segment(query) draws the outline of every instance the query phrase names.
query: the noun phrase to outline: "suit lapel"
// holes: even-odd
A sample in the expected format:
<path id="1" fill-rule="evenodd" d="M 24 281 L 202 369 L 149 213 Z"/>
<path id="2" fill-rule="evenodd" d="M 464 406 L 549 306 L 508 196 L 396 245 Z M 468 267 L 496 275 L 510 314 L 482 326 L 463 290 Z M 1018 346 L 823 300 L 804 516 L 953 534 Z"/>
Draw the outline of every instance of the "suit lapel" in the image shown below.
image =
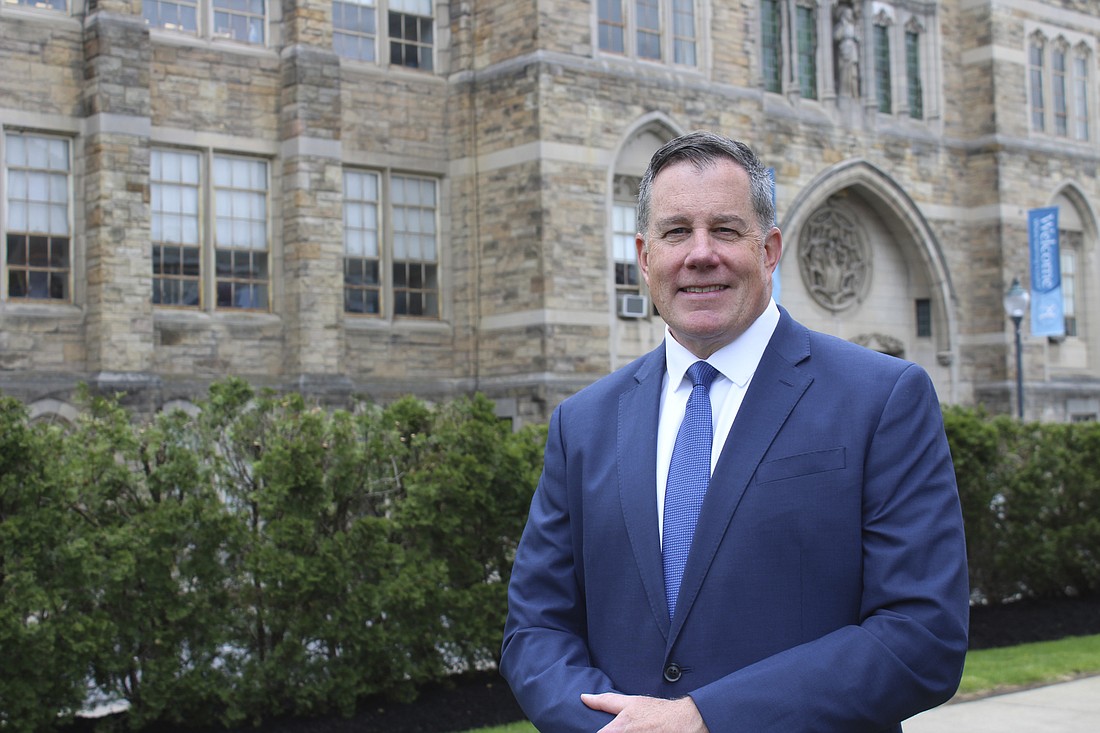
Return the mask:
<path id="1" fill-rule="evenodd" d="M 681 584 L 680 597 L 668 644 L 670 648 L 693 604 L 747 486 L 769 446 L 812 381 L 796 364 L 808 355 L 808 333 L 782 310 L 782 317 L 754 375 L 726 440 L 708 488 Z"/>
<path id="2" fill-rule="evenodd" d="M 646 358 L 635 374 L 635 384 L 621 395 L 619 400 L 616 442 L 616 457 L 621 505 L 634 559 L 637 565 L 651 610 L 662 632 L 667 635 L 669 626 L 659 541 L 656 501 L 656 439 L 661 389 L 665 368 L 663 344 Z"/>

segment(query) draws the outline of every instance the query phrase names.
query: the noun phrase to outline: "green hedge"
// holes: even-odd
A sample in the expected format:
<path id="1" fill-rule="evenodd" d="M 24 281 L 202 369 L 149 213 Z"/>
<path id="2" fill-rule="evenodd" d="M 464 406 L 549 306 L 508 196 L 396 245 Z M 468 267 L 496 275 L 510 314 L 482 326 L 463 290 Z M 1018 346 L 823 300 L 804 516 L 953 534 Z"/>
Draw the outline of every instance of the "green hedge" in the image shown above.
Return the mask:
<path id="1" fill-rule="evenodd" d="M 513 433 L 483 396 L 433 407 L 408 397 L 384 408 L 363 403 L 353 411 L 329 411 L 309 406 L 297 395 L 257 394 L 241 380 L 216 383 L 197 417 L 176 411 L 139 426 L 116 403 L 94 398 L 72 429 L 29 425 L 20 403 L 0 397 L 0 709 L 0 730 L 48 731 L 80 709 L 92 684 L 95 699 L 128 701 L 131 727 L 181 723 L 194 727 L 253 722 L 281 715 L 349 713 L 370 694 L 409 700 L 421 684 L 496 663 L 511 561 L 541 464 L 544 428 Z"/>
<path id="2" fill-rule="evenodd" d="M 1020 422 L 1006 416 L 988 417 L 979 411 L 953 407 L 945 409 L 945 425 L 953 456 L 965 520 L 972 595 L 976 602 L 993 603 L 1027 597 L 1056 597 L 1100 593 L 1100 423 L 1054 424 Z"/>
<path id="3" fill-rule="evenodd" d="M 181 724 L 195 728 L 246 723 L 287 715 L 349 714 L 370 695 L 411 699 L 419 687 L 459 671 L 489 667 L 497 661 L 511 561 L 541 465 L 545 426 L 513 433 L 482 396 L 431 406 L 409 397 L 385 407 L 364 403 L 351 411 L 318 409 L 296 395 L 258 394 L 242 381 L 216 383 L 196 416 L 177 411 L 140 424 L 111 400 L 85 398 L 85 410 L 74 426 L 31 425 L 20 402 L 0 396 L 0 730 L 22 732 L 54 730 L 91 699 L 128 702 L 131 728 Z M 944 410 L 966 519 L 972 589 L 978 602 L 1100 592 L 1100 425 L 1028 425 L 958 407 Z"/>

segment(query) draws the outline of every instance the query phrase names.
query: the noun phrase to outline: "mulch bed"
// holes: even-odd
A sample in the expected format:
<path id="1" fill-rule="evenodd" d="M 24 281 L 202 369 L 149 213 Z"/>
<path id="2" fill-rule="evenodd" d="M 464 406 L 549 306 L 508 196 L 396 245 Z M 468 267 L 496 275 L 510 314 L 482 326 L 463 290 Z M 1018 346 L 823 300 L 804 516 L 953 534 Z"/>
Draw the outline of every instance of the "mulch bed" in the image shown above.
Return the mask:
<path id="1" fill-rule="evenodd" d="M 368 704 L 352 718 L 284 719 L 265 722 L 262 726 L 216 731 L 190 731 L 190 733 L 450 733 L 518 721 L 524 718 L 507 685 L 495 672 L 460 677 L 449 684 L 434 685 L 423 690 L 418 700 L 410 704 L 397 704 L 381 701 Z M 974 607 L 971 612 L 970 649 L 984 649 L 1077 636 L 1100 634 L 1100 596 L 1083 599 L 1032 600 L 996 606 Z M 62 733 L 102 733 L 84 721 L 65 728 Z M 156 726 L 143 733 L 184 733 Z"/>
<path id="2" fill-rule="evenodd" d="M 994 606 L 972 607 L 969 643 L 970 649 L 983 649 L 1018 645 L 1024 643 L 1058 640 L 1065 637 L 1100 634 L 1100 595 L 1087 598 L 1031 600 Z"/>

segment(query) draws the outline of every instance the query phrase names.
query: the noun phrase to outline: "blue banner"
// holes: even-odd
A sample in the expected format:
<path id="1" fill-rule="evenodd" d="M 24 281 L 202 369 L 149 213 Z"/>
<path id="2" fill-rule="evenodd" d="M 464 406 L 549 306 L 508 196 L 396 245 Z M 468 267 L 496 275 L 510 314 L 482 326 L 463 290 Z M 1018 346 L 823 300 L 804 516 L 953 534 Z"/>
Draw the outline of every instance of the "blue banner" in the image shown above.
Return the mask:
<path id="1" fill-rule="evenodd" d="M 1029 210 L 1028 221 L 1031 280 L 1031 334 L 1037 336 L 1064 336 L 1065 332 L 1059 246 L 1058 207 Z"/>
<path id="2" fill-rule="evenodd" d="M 773 224 L 778 227 L 778 212 L 776 206 L 776 195 L 775 172 L 775 168 L 767 168 L 766 170 L 771 183 L 771 189 L 773 209 L 775 212 Z M 781 292 L 780 269 L 778 264 L 773 273 L 772 279 L 773 283 L 772 296 L 777 304 L 781 302 Z"/>

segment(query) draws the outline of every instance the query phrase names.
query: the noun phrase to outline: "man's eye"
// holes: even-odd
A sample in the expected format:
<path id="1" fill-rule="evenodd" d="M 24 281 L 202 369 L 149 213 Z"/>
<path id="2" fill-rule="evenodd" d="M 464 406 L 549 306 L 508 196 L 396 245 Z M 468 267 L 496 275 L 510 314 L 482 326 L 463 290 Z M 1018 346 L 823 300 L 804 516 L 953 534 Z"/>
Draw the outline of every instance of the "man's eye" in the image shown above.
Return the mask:
<path id="1" fill-rule="evenodd" d="M 685 227 L 678 227 L 668 230 L 663 237 L 668 238 L 681 238 L 688 235 L 691 231 Z"/>
<path id="2" fill-rule="evenodd" d="M 729 241 L 730 240 L 736 240 L 741 238 L 745 235 L 736 229 L 725 227 L 720 227 L 713 230 L 713 234 L 718 238 Z"/>

